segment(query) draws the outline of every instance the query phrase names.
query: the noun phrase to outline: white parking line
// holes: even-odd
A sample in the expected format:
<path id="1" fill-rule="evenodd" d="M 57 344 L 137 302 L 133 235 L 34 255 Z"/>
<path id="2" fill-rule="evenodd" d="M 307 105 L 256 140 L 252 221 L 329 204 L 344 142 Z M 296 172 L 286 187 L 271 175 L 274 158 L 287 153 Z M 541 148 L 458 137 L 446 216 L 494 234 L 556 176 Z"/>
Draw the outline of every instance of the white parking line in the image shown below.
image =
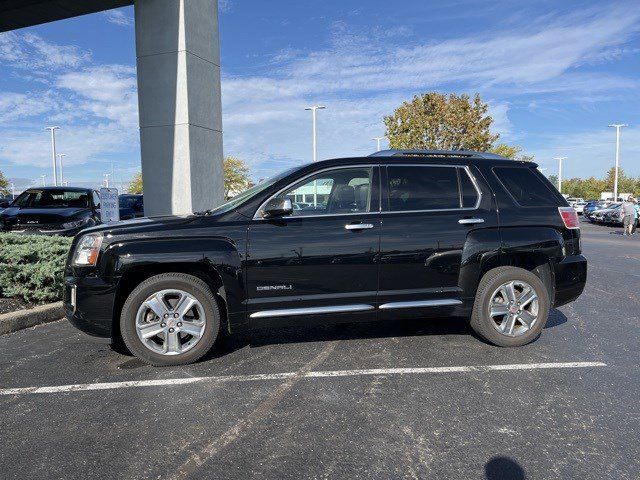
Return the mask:
<path id="1" fill-rule="evenodd" d="M 285 372 L 283 373 L 228 376 L 214 376 L 148 380 L 116 382 L 79 384 L 37 387 L 5 388 L 0 390 L 0 395 L 51 394 L 69 392 L 119 389 L 123 388 L 169 386 L 189 384 L 201 382 L 226 383 L 231 382 L 270 381 L 287 379 L 295 376 L 297 372 Z M 608 366 L 602 362 L 558 362 L 554 363 L 541 363 L 465 366 L 438 367 L 394 368 L 348 370 L 320 371 L 310 371 L 302 374 L 302 378 L 318 378 L 377 375 L 438 374 L 522 370 L 555 369 L 601 367 Z"/>

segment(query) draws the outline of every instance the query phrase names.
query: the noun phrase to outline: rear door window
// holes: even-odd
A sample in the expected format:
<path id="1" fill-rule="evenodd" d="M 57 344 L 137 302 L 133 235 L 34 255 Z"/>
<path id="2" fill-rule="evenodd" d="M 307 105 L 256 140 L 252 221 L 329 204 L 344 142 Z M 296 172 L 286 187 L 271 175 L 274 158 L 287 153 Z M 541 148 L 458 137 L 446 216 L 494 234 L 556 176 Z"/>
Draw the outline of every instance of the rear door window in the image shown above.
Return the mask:
<path id="1" fill-rule="evenodd" d="M 397 166 L 387 166 L 389 211 L 414 211 L 447 210 L 476 207 L 479 196 L 478 192 L 465 168 L 453 166 L 399 165 Z"/>
<path id="2" fill-rule="evenodd" d="M 549 187 L 530 167 L 495 167 L 493 171 L 502 184 L 513 198 L 519 205 L 527 207 L 534 206 L 554 206 L 558 205 L 557 195 Z"/>

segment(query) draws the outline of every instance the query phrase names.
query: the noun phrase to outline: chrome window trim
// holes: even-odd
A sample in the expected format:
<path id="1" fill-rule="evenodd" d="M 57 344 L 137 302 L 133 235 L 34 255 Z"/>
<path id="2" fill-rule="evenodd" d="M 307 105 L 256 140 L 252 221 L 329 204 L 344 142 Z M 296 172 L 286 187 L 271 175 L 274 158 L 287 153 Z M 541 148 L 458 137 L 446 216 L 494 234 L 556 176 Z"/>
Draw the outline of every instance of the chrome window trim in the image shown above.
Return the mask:
<path id="1" fill-rule="evenodd" d="M 423 213 L 438 212 L 457 211 L 471 211 L 479 209 L 483 194 L 475 177 L 471 171 L 469 165 L 456 165 L 434 164 L 399 163 L 397 164 L 393 164 L 384 164 L 383 166 L 387 168 L 399 166 L 400 167 L 421 167 L 425 168 L 434 167 L 442 167 L 460 169 L 465 170 L 471 181 L 477 193 L 477 200 L 475 206 L 471 207 L 434 209 L 416 210 L 404 210 L 400 211 L 396 210 L 388 210 L 380 212 L 383 214 Z M 459 188 L 459 194 L 461 194 L 460 185 Z M 387 183 L 389 176 L 387 172 Z"/>
<path id="2" fill-rule="evenodd" d="M 455 299 L 436 299 L 432 300 L 414 301 L 392 302 L 381 304 L 378 308 L 381 310 L 387 310 L 407 308 L 433 307 L 440 306 L 448 306 L 461 305 L 462 301 Z"/>
<path id="3" fill-rule="evenodd" d="M 287 185 L 268 198 L 259 207 L 254 214 L 252 220 L 269 220 L 262 217 L 260 213 L 266 204 L 272 199 L 284 192 L 291 187 L 309 178 L 321 173 L 332 170 L 355 168 L 372 168 L 379 167 L 381 164 L 354 164 L 328 167 L 312 172 Z M 298 216 L 291 215 L 280 217 L 288 219 L 295 218 L 313 218 L 358 215 L 362 215 L 379 214 L 381 210 L 381 196 L 379 193 L 379 202 L 378 211 L 341 213 L 335 214 L 310 215 Z"/>
<path id="4" fill-rule="evenodd" d="M 318 307 L 298 308 L 267 310 L 255 312 L 250 315 L 250 318 L 267 318 L 289 316 L 335 313 L 341 313 L 356 312 L 374 310 L 373 306 L 369 304 L 353 304 L 350 305 Z"/>

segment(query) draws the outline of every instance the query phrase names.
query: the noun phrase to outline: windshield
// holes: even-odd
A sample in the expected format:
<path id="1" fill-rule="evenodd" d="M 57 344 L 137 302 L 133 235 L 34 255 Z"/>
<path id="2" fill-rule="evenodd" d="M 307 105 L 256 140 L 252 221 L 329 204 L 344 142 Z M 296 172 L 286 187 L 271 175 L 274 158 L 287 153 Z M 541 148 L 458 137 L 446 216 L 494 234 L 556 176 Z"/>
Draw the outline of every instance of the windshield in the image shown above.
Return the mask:
<path id="1" fill-rule="evenodd" d="M 80 191 L 57 189 L 51 189 L 43 190 L 31 189 L 22 193 L 14 202 L 12 206 L 23 208 L 64 208 L 68 207 L 79 208 L 89 208 L 89 196 L 87 191 Z"/>
<path id="2" fill-rule="evenodd" d="M 139 198 L 134 196 L 120 196 L 119 199 L 119 207 L 122 208 L 134 208 L 139 201 Z"/>
<path id="3" fill-rule="evenodd" d="M 254 196 L 260 193 L 274 184 L 278 181 L 302 167 L 294 167 L 264 181 L 252 187 L 221 205 L 208 211 L 208 213 L 217 214 L 227 212 L 237 207 Z"/>

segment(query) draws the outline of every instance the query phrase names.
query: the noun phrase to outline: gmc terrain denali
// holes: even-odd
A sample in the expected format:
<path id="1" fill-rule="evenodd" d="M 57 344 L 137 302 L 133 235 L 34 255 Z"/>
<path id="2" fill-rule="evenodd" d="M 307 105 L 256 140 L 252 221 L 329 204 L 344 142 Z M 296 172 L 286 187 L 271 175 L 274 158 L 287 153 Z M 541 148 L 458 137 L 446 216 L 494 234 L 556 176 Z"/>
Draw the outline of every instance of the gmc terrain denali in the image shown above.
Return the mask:
<path id="1" fill-rule="evenodd" d="M 473 329 L 487 341 L 500 346 L 520 346 L 538 338 L 551 308 L 576 300 L 585 286 L 587 265 L 581 251 L 578 215 L 532 163 L 509 160 L 490 154 L 462 151 L 388 151 L 362 158 L 331 159 L 292 169 L 257 185 L 215 209 L 190 215 L 144 218 L 85 230 L 74 239 L 66 266 L 65 309 L 71 322 L 86 333 L 123 341 L 133 354 L 153 365 L 177 365 L 195 361 L 210 349 L 220 334 L 293 323 L 301 324 L 443 316 L 467 316 Z"/>

